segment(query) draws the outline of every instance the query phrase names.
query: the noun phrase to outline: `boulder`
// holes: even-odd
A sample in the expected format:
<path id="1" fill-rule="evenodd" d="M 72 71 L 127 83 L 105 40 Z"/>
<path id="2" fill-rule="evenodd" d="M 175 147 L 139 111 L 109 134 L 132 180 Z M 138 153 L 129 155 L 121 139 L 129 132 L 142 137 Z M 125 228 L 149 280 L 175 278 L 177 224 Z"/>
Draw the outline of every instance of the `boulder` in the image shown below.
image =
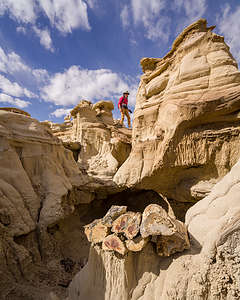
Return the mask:
<path id="1" fill-rule="evenodd" d="M 119 237 L 115 234 L 110 234 L 112 235 L 108 235 L 103 241 L 102 244 L 102 249 L 105 250 L 110 251 L 114 251 L 120 253 L 121 255 L 125 255 L 127 252 L 127 250 L 124 244 Z"/>
<path id="2" fill-rule="evenodd" d="M 141 217 L 141 213 L 137 212 L 138 213 L 132 212 L 128 212 L 120 216 L 113 222 L 112 231 L 112 232 L 117 233 L 124 233 L 124 235 L 128 238 L 126 239 L 131 239 L 135 237 L 138 233 L 140 228 Z"/>

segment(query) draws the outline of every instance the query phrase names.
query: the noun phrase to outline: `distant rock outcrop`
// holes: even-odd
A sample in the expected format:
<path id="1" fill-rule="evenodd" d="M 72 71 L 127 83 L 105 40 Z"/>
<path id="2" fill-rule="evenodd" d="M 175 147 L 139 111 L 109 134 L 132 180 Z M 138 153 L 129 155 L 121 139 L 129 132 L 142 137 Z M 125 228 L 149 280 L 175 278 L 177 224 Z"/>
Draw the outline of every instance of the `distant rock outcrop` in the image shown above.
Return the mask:
<path id="1" fill-rule="evenodd" d="M 90 176 L 107 181 L 112 179 L 118 169 L 128 157 L 131 150 L 131 130 L 124 127 L 118 127 L 112 115 L 112 111 L 114 108 L 112 101 L 99 101 L 93 105 L 90 101 L 82 100 L 70 113 L 70 114 L 65 120 L 63 124 L 56 124 L 49 122 L 43 122 L 50 126 L 54 135 L 61 139 L 66 147 L 72 150 L 75 154 L 75 158 L 78 163 L 81 170 L 85 172 Z"/>
<path id="2" fill-rule="evenodd" d="M 174 42 L 171 51 L 163 58 L 145 58 L 141 60 L 143 72 L 137 96 L 133 124 L 132 150 L 128 159 L 120 168 L 114 178 L 115 182 L 119 185 L 143 189 L 153 189 L 160 192 L 169 198 L 184 202 L 199 200 L 209 193 L 213 185 L 228 172 L 237 161 L 240 155 L 240 142 L 239 138 L 240 128 L 239 112 L 240 108 L 240 74 L 236 62 L 229 51 L 229 47 L 224 42 L 224 38 L 212 32 L 213 27 L 207 27 L 206 20 L 201 19 L 188 27 L 180 34 Z"/>

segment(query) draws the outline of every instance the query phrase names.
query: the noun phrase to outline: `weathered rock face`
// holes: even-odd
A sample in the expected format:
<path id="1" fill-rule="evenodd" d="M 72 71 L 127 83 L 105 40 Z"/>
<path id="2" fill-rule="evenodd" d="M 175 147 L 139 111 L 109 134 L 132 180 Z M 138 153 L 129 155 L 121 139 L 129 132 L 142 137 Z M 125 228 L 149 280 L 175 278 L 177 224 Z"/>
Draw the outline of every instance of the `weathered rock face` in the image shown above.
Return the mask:
<path id="1" fill-rule="evenodd" d="M 71 151 L 64 148 L 60 140 L 52 135 L 51 130 L 34 119 L 28 114 L 15 109 L 7 110 L 0 109 L 0 277 L 1 285 L 0 298 L 5 299 L 6 295 L 12 299 L 28 299 L 32 297 L 36 299 L 45 299 L 46 293 L 51 290 L 66 290 L 61 286 L 67 286 L 72 277 L 80 268 L 76 261 L 82 264 L 82 259 L 87 255 L 89 246 L 83 232 L 78 210 L 76 208 L 80 205 L 84 206 L 93 199 L 93 194 L 86 185 L 88 181 L 82 174 L 73 158 Z"/>
<path id="2" fill-rule="evenodd" d="M 160 192 L 169 198 L 181 201 L 189 201 L 198 200 L 208 194 L 214 184 L 228 172 L 240 156 L 239 138 L 240 126 L 239 116 L 240 102 L 240 73 L 228 47 L 224 42 L 224 38 L 212 32 L 213 27 L 207 28 L 205 20 L 200 20 L 184 30 L 176 39 L 171 50 L 163 59 L 145 58 L 141 62 L 144 73 L 141 78 L 136 101 L 133 125 L 132 150 L 128 159 L 120 168 L 114 178 L 115 182 L 119 185 L 147 189 L 153 189 Z"/>
<path id="3" fill-rule="evenodd" d="M 71 112 L 71 118 L 70 116 L 66 117 L 64 124 L 56 124 L 49 122 L 44 124 L 49 124 L 52 130 L 54 135 L 61 139 L 66 147 L 72 150 L 75 154 L 75 158 L 78 163 L 80 168 L 91 177 L 101 179 L 105 182 L 110 180 L 111 181 L 117 170 L 128 157 L 131 149 L 131 131 L 126 128 L 119 128 L 115 126 L 112 114 L 114 107 L 112 101 L 99 101 L 93 105 L 90 101 L 82 100 Z M 71 121 L 72 116 L 73 120 Z"/>

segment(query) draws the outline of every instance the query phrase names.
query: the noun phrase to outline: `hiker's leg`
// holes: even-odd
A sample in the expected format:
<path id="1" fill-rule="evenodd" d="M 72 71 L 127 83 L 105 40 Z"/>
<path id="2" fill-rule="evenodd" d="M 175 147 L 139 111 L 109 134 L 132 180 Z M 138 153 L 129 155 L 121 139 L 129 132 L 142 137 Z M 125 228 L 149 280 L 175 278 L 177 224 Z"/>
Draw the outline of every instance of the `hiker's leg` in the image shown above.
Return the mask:
<path id="1" fill-rule="evenodd" d="M 128 122 L 128 126 L 130 129 L 131 125 L 131 119 L 128 111 L 126 108 L 125 112 Z"/>
<path id="2" fill-rule="evenodd" d="M 120 124 L 123 125 L 124 117 L 124 112 L 122 107 L 120 113 L 121 111 L 121 117 Z"/>

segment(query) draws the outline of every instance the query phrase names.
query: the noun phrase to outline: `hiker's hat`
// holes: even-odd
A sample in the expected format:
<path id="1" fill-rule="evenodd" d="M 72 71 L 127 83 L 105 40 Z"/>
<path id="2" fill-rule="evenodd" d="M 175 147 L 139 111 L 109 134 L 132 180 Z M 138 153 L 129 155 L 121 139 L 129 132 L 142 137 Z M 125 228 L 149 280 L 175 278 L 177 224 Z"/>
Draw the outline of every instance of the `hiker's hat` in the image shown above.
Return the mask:
<path id="1" fill-rule="evenodd" d="M 124 91 L 126 92 L 123 92 L 123 94 L 128 94 L 129 96 L 129 92 L 128 91 Z"/>

